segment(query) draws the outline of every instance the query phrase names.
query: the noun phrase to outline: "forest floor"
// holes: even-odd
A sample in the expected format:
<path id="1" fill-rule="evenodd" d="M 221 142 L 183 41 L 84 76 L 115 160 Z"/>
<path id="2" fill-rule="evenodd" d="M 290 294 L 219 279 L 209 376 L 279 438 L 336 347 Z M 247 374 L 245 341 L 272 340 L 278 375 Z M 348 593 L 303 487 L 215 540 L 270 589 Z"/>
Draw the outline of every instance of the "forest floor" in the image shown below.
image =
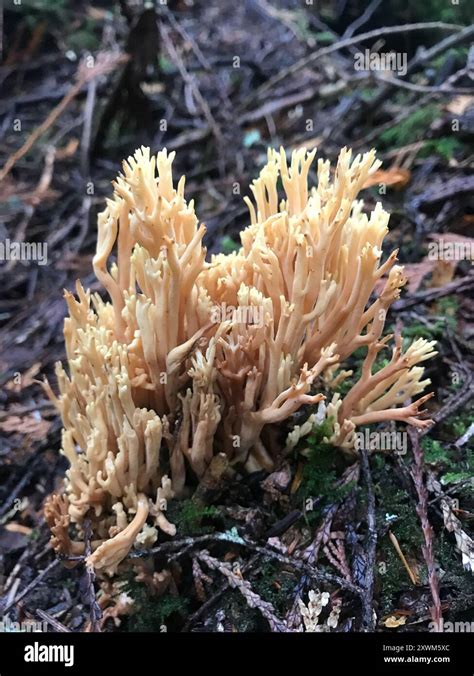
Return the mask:
<path id="1" fill-rule="evenodd" d="M 57 630 L 246 631 L 288 631 L 302 626 L 302 605 L 320 609 L 319 629 L 329 631 L 427 631 L 434 618 L 452 622 L 474 621 L 474 544 L 472 540 L 474 461 L 474 271 L 469 257 L 450 256 L 450 244 L 460 243 L 473 253 L 473 156 L 474 110 L 472 34 L 463 15 L 436 16 L 435 12 L 389 17 L 375 0 L 356 16 L 319 15 L 314 8 L 294 2 L 172 2 L 157 9 L 127 9 L 127 3 L 81 3 L 81 10 L 64 0 L 27 10 L 13 6 L 5 12 L 6 41 L 0 73 L 3 95 L 0 107 L 0 240 L 47 243 L 48 265 L 5 260 L 0 267 L 0 616 L 44 621 Z M 318 147 L 318 156 L 335 160 L 343 145 L 360 152 L 375 147 L 384 167 L 362 193 L 368 209 L 380 200 L 391 215 L 387 249 L 397 248 L 409 280 L 406 290 L 390 311 L 387 330 L 437 340 L 438 355 L 426 367 L 435 395 L 427 406 L 435 424 L 424 436 L 410 434 L 406 452 L 364 454 L 353 463 L 323 445 L 324 430 L 316 430 L 273 474 L 255 473 L 236 483 L 216 485 L 204 501 L 191 498 L 169 507 L 179 535 L 159 542 L 138 575 L 126 574 L 120 583 L 127 596 L 107 609 L 105 585 L 100 592 L 82 564 L 70 569 L 54 558 L 42 512 L 45 496 L 60 488 L 67 462 L 59 453 L 61 420 L 37 381 L 46 376 L 55 387 L 54 363 L 65 358 L 62 328 L 66 307 L 61 290 L 73 288 L 78 277 L 85 287 L 98 290 L 91 263 L 96 241 L 96 220 L 122 160 L 140 145 L 176 150 L 175 175 L 187 174 L 186 194 L 195 198 L 198 216 L 207 226 L 206 244 L 209 253 L 235 250 L 248 215 L 242 197 L 265 160 L 267 147 Z M 354 66 L 358 51 L 383 46 L 407 55 L 407 72 L 358 71 Z M 170 568 L 173 576 L 164 595 L 153 597 L 147 587 L 152 569 Z M 304 410 L 281 433 L 281 444 L 292 424 L 303 422 L 312 410 Z M 414 31 L 395 27 L 422 21 L 431 24 Z M 138 612 L 126 614 L 129 596 Z M 350 368 L 360 368 L 360 356 L 354 355 Z"/>

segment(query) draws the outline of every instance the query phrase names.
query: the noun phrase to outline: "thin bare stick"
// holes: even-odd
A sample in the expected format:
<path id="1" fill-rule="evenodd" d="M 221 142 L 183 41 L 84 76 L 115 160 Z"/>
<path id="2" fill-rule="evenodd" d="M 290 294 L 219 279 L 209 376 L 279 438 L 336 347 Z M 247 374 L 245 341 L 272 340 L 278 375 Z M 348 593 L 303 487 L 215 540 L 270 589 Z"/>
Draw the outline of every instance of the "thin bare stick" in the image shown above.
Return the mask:
<path id="1" fill-rule="evenodd" d="M 253 93 L 251 98 L 245 102 L 242 108 L 258 98 L 283 80 L 294 75 L 300 70 L 315 62 L 322 57 L 363 41 L 389 34 L 422 30 L 442 30 L 461 31 L 465 28 L 459 25 L 442 22 L 421 22 L 419 23 L 409 24 L 386 27 L 372 30 L 355 36 L 350 38 L 342 39 L 331 45 L 320 49 L 308 56 L 304 57 L 289 67 L 281 71 Z"/>
<path id="2" fill-rule="evenodd" d="M 362 25 L 368 21 L 376 11 L 380 5 L 382 0 L 372 0 L 361 15 L 354 20 L 346 29 L 343 35 L 342 34 L 342 39 L 346 39 L 352 37 L 356 30 L 358 30 Z"/>
<path id="3" fill-rule="evenodd" d="M 210 555 L 208 551 L 204 550 L 197 554 L 197 557 L 213 570 L 219 571 L 227 580 L 232 588 L 236 588 L 240 592 L 250 608 L 256 608 L 268 622 L 272 632 L 286 632 L 287 628 L 286 623 L 282 621 L 276 616 L 274 607 L 271 603 L 261 598 L 257 593 L 253 591 L 249 582 L 242 577 L 239 570 L 235 571 L 230 563 L 221 561 Z"/>
<path id="4" fill-rule="evenodd" d="M 59 559 L 54 559 L 53 561 L 26 586 L 19 595 L 12 599 L 12 601 L 5 606 L 2 610 L 2 614 L 6 614 L 10 608 L 14 605 L 18 603 L 30 593 L 52 570 L 58 566 L 60 562 Z"/>
<path id="5" fill-rule="evenodd" d="M 418 502 L 416 510 L 421 523 L 425 543 L 422 547 L 423 555 L 427 566 L 429 583 L 433 604 L 430 609 L 431 618 L 436 624 L 440 631 L 442 630 L 442 616 L 441 603 L 439 593 L 439 580 L 435 565 L 433 541 L 433 530 L 428 517 L 428 494 L 424 480 L 424 467 L 423 452 L 420 443 L 418 432 L 414 429 L 410 427 L 408 431 L 411 441 L 414 461 L 410 469 L 410 472 L 414 483 L 418 498 Z"/>
<path id="6" fill-rule="evenodd" d="M 48 613 L 40 609 L 35 612 L 41 619 L 49 624 L 55 631 L 63 633 L 69 633 L 72 631 L 69 629 L 55 618 Z"/>
<path id="7" fill-rule="evenodd" d="M 22 146 L 10 156 L 0 172 L 0 182 L 6 177 L 18 161 L 28 153 L 37 141 L 55 122 L 79 93 L 84 85 L 92 79 L 111 70 L 121 63 L 128 59 L 128 55 L 123 55 L 111 57 L 103 59 L 98 59 L 96 66 L 87 69 L 82 63 L 78 70 L 76 83 L 72 86 L 63 98 L 47 117 L 30 135 Z"/>
<path id="8" fill-rule="evenodd" d="M 459 278 L 441 287 L 428 289 L 414 294 L 408 295 L 392 304 L 391 311 L 397 311 L 402 310 L 422 302 L 426 303 L 436 299 L 444 297 L 453 293 L 459 293 L 474 287 L 474 272 Z"/>
<path id="9" fill-rule="evenodd" d="M 166 27 L 160 22 L 159 27 L 161 36 L 168 52 L 178 69 L 183 79 L 191 88 L 200 106 L 205 118 L 217 141 L 222 141 L 222 134 L 215 120 L 207 103 L 201 93 L 193 76 L 189 74 L 182 60 L 174 46 L 168 34 Z"/>
<path id="10" fill-rule="evenodd" d="M 393 532 L 389 531 L 389 536 L 390 540 L 394 547 L 396 552 L 400 559 L 407 572 L 410 579 L 413 585 L 417 586 L 417 580 L 414 573 L 409 565 L 407 560 L 399 544 L 399 542 Z"/>
<path id="11" fill-rule="evenodd" d="M 93 567 L 86 564 L 85 567 L 85 576 L 87 583 L 85 594 L 89 606 L 91 629 L 92 632 L 101 632 L 101 625 L 100 621 L 102 617 L 102 611 L 96 599 L 95 586 L 95 573 Z M 90 519 L 85 519 L 84 524 L 85 552 L 85 557 L 90 556 L 92 549 L 91 541 L 92 539 L 92 529 Z"/>
<path id="12" fill-rule="evenodd" d="M 375 579 L 374 575 L 377 540 L 377 535 L 375 511 L 375 498 L 371 473 L 367 450 L 362 447 L 360 451 L 362 472 L 364 476 L 367 492 L 367 514 L 366 519 L 367 523 L 366 554 L 364 588 L 364 593 L 361 599 L 363 611 L 362 616 L 362 630 L 366 632 L 374 631 L 375 625 L 375 620 L 373 608 L 374 584 Z"/>
<path id="13" fill-rule="evenodd" d="M 366 77 L 371 79 L 373 78 L 385 85 L 393 87 L 397 87 L 418 93 L 424 93 L 444 95 L 472 95 L 472 87 L 458 88 L 445 86 L 445 83 L 438 85 L 422 85 L 405 81 L 392 75 L 389 76 L 374 72 L 369 72 Z"/>

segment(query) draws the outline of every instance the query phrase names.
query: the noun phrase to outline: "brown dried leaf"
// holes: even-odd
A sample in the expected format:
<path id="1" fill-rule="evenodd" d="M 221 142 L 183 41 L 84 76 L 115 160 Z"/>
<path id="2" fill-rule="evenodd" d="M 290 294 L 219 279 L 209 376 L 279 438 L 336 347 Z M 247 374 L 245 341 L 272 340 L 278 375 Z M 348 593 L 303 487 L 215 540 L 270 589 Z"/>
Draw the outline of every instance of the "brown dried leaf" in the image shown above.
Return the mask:
<path id="1" fill-rule="evenodd" d="M 393 167 L 386 170 L 381 169 L 377 171 L 367 179 L 362 188 L 367 188 L 375 185 L 382 184 L 393 187 L 395 189 L 403 189 L 409 182 L 411 178 L 411 172 L 407 169 L 397 167 Z"/>

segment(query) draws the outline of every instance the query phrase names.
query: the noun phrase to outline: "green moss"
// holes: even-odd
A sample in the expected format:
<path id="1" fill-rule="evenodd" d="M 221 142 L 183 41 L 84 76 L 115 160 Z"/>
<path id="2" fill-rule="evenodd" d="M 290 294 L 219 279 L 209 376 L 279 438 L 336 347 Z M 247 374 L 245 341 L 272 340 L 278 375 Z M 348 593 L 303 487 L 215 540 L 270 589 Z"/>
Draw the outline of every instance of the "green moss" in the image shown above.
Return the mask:
<path id="1" fill-rule="evenodd" d="M 171 61 L 164 55 L 160 54 L 158 58 L 159 68 L 162 73 L 167 74 L 173 74 L 176 72 L 176 68 L 172 61 Z"/>
<path id="2" fill-rule="evenodd" d="M 35 541 L 36 541 L 40 538 L 41 534 L 41 530 L 38 528 L 33 528 L 29 534 L 28 536 L 30 540 Z"/>
<path id="3" fill-rule="evenodd" d="M 348 393 L 355 383 L 354 377 L 348 377 L 337 386 L 333 391 L 339 393 L 343 398 Z"/>
<path id="4" fill-rule="evenodd" d="M 358 95 L 363 101 L 368 102 L 369 102 L 375 97 L 376 93 L 376 89 L 374 88 L 362 88 L 358 90 Z"/>
<path id="5" fill-rule="evenodd" d="M 240 245 L 236 242 L 229 236 L 225 235 L 221 241 L 221 249 L 224 254 L 229 254 L 239 249 Z"/>
<path id="6" fill-rule="evenodd" d="M 380 605 L 382 614 L 386 614 L 393 611 L 394 604 L 394 600 L 403 590 L 407 588 L 409 581 L 407 573 L 387 535 L 381 543 L 379 551 L 379 558 L 377 564 L 378 579 L 381 587 Z"/>
<path id="7" fill-rule="evenodd" d="M 315 426 L 308 438 L 309 443 L 311 448 L 314 449 L 318 448 L 320 445 L 324 444 L 324 439 L 332 436 L 334 428 L 334 419 L 330 417 L 324 420 L 321 424 Z"/>
<path id="8" fill-rule="evenodd" d="M 379 515 L 385 520 L 387 515 L 396 517 L 392 529 L 400 543 L 413 550 L 417 549 L 421 545 L 423 541 L 417 514 L 413 503 L 405 491 L 398 488 L 392 484 L 383 481 L 376 486 L 376 491 L 381 497 L 380 504 L 383 514 Z"/>
<path id="9" fill-rule="evenodd" d="M 328 489 L 337 479 L 335 467 L 335 452 L 334 448 L 327 444 L 320 444 L 311 448 L 308 460 L 304 466 L 302 483 L 300 489 L 301 493 L 304 498 L 311 497 L 328 497 Z"/>
<path id="10" fill-rule="evenodd" d="M 404 338 L 414 339 L 419 338 L 424 338 L 428 340 L 436 340 L 442 337 L 442 336 L 445 331 L 445 321 L 437 321 L 430 326 L 420 323 L 414 323 L 404 328 L 403 332 Z"/>
<path id="11" fill-rule="evenodd" d="M 380 136 L 380 140 L 382 144 L 389 147 L 396 146 L 396 147 L 410 144 L 420 140 L 424 137 L 431 124 L 440 116 L 440 106 L 435 104 L 431 104 L 416 110 L 405 118 L 385 131 Z"/>
<path id="12" fill-rule="evenodd" d="M 241 633 L 254 633 L 263 630 L 267 628 L 266 622 L 258 610 L 249 607 L 239 591 L 233 590 L 226 594 L 225 602 L 222 605 L 223 615 L 230 624 L 231 628 Z"/>
<path id="13" fill-rule="evenodd" d="M 396 17 L 398 23 L 404 22 L 408 23 L 431 20 L 460 24 L 470 23 L 470 4 L 461 0 L 454 2 L 446 2 L 446 0 L 412 0 L 409 4 L 404 0 L 386 0 L 379 11 L 385 16 Z M 433 31 L 430 39 L 434 42 L 439 38 L 437 32 Z"/>
<path id="14" fill-rule="evenodd" d="M 470 479 L 474 479 L 472 472 L 466 471 L 455 471 L 453 472 L 448 472 L 444 474 L 441 478 L 441 484 L 446 485 L 453 484 Z"/>
<path id="15" fill-rule="evenodd" d="M 30 29 L 34 30 L 38 24 L 44 21 L 58 25 L 63 21 L 72 19 L 72 14 L 66 0 L 29 0 L 28 4 L 24 3 L 9 3 L 8 10 L 21 12 L 26 24 Z M 28 10 L 25 13 L 25 4 Z"/>
<path id="16" fill-rule="evenodd" d="M 437 310 L 440 314 L 446 313 L 447 318 L 452 318 L 457 312 L 459 308 L 459 301 L 453 296 L 447 296 L 439 299 L 436 304 Z"/>
<path id="17" fill-rule="evenodd" d="M 187 536 L 213 532 L 214 528 L 212 524 L 207 522 L 219 515 L 219 511 L 216 507 L 210 506 L 203 506 L 189 499 L 178 502 L 172 502 L 169 506 L 167 514 L 168 519 L 176 525 L 178 533 L 182 536 Z"/>
<path id="18" fill-rule="evenodd" d="M 452 159 L 455 154 L 461 152 L 464 148 L 463 142 L 453 136 L 444 136 L 434 139 L 427 140 L 417 154 L 420 158 L 424 158 L 434 154 L 439 156 L 447 162 Z"/>
<path id="19" fill-rule="evenodd" d="M 178 615 L 185 617 L 188 604 L 188 600 L 178 596 L 174 596 L 167 594 L 157 598 L 151 597 L 149 591 L 145 584 L 135 581 L 133 572 L 124 584 L 124 590 L 134 601 L 134 611 L 129 620 L 129 630 L 133 632 L 158 632 L 162 631 L 172 617 Z"/>
<path id="20" fill-rule="evenodd" d="M 277 615 L 283 617 L 288 610 L 293 598 L 293 594 L 297 581 L 294 575 L 286 571 L 282 571 L 277 564 L 267 561 L 263 561 L 257 572 L 249 579 L 253 591 L 266 601 L 271 603 Z M 268 631 L 268 624 L 259 611 L 250 607 L 237 589 L 227 592 L 222 606 L 224 616 L 234 629 L 240 632 L 255 632 Z"/>
<path id="21" fill-rule="evenodd" d="M 28 0 L 28 2 L 9 2 L 9 9 L 23 14 L 22 18 L 30 31 L 34 31 L 45 22 L 48 32 L 53 32 L 60 29 L 66 48 L 79 52 L 83 50 L 94 51 L 99 49 L 102 30 L 101 22 L 87 16 L 83 17 L 71 3 L 66 0 Z"/>
<path id="22" fill-rule="evenodd" d="M 303 469 L 301 484 L 297 493 L 297 499 L 306 503 L 311 499 L 311 508 L 307 508 L 306 515 L 309 524 L 319 518 L 322 509 L 329 504 L 342 500 L 353 488 L 353 482 L 343 486 L 336 485 L 340 473 L 339 468 L 341 457 L 333 446 L 324 442 L 323 439 L 332 435 L 334 422 L 331 417 L 315 428 L 311 435 L 304 440 L 309 448 L 309 453 Z"/>
<path id="23" fill-rule="evenodd" d="M 455 447 L 443 446 L 439 441 L 428 438 L 424 438 L 422 441 L 425 462 L 433 465 L 437 465 L 440 470 L 439 478 L 443 485 L 449 485 L 469 480 L 474 481 L 474 448 L 468 447 L 464 451 Z M 459 425 L 458 432 L 466 426 L 464 421 Z M 473 489 L 468 485 L 463 489 L 468 491 Z"/>
<path id="24" fill-rule="evenodd" d="M 443 113 L 439 104 L 431 104 L 416 110 L 405 118 L 382 133 L 379 138 L 380 144 L 388 148 L 401 147 L 423 140 L 424 142 L 417 155 L 422 158 L 435 154 L 448 162 L 457 152 L 462 151 L 464 147 L 461 140 L 451 135 L 431 139 L 425 138 L 431 126 L 438 118 L 442 117 Z"/>
<path id="25" fill-rule="evenodd" d="M 469 48 L 465 46 L 457 46 L 459 47 L 454 47 L 445 52 L 444 52 L 430 62 L 436 69 L 442 67 L 445 62 L 447 58 L 451 58 L 453 57 L 459 60 L 460 62 L 465 63 L 467 59 L 469 51 Z"/>
<path id="26" fill-rule="evenodd" d="M 255 592 L 265 600 L 271 603 L 277 612 L 282 615 L 288 610 L 288 604 L 291 600 L 297 582 L 294 575 L 287 571 L 283 571 L 276 565 L 270 562 L 263 562 L 258 578 L 252 581 L 252 586 Z"/>
<path id="27" fill-rule="evenodd" d="M 398 488 L 391 475 L 391 469 L 385 464 L 378 477 L 374 475 L 375 492 L 377 499 L 377 520 L 379 524 L 379 529 L 383 530 L 387 522 L 391 523 L 390 529 L 396 537 L 405 556 L 416 556 L 420 554 L 423 541 L 422 533 L 414 505 L 405 491 Z M 382 613 L 393 611 L 393 605 L 398 595 L 406 589 L 409 582 L 407 571 L 397 554 L 387 532 L 379 541 L 377 566 L 378 582 L 381 588 L 380 600 Z"/>
<path id="28" fill-rule="evenodd" d="M 422 337 L 428 340 L 440 340 L 446 337 L 446 328 L 456 330 L 457 322 L 458 302 L 453 296 L 448 296 L 439 300 L 436 304 L 435 308 L 436 314 L 429 325 L 419 322 L 414 322 L 404 327 L 403 331 L 404 345 L 405 350 L 414 339 Z M 395 327 L 389 325 L 388 330 L 393 333 Z"/>
<path id="29" fill-rule="evenodd" d="M 470 412 L 453 416 L 452 416 L 445 421 L 443 426 L 446 431 L 457 439 L 463 435 L 471 424 L 474 423 L 474 412 Z M 474 437 L 471 437 L 468 443 L 468 448 L 474 447 Z"/>
<path id="30" fill-rule="evenodd" d="M 426 463 L 431 464 L 440 465 L 438 464 L 450 465 L 451 463 L 447 449 L 443 447 L 439 441 L 427 437 L 423 438 L 421 443 L 424 453 L 424 459 Z"/>

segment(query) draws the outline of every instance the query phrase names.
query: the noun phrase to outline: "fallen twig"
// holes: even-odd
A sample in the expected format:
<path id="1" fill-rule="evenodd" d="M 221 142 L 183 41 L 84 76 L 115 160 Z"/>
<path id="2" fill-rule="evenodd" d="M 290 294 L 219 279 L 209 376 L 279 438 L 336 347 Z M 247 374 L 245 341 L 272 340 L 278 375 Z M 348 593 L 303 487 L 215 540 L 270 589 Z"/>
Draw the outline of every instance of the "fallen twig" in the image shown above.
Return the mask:
<path id="1" fill-rule="evenodd" d="M 392 304 L 391 310 L 395 311 L 399 311 L 418 304 L 430 302 L 436 299 L 441 298 L 456 292 L 459 293 L 474 287 L 474 272 L 470 272 L 469 274 L 445 285 L 437 288 L 428 289 L 406 297 Z"/>
<path id="2" fill-rule="evenodd" d="M 412 445 L 413 461 L 410 471 L 417 494 L 418 498 L 418 503 L 416 506 L 416 510 L 421 523 L 425 543 L 422 547 L 423 555 L 427 566 L 429 583 L 433 604 L 430 608 L 431 619 L 442 632 L 442 614 L 441 603 L 439 593 L 439 581 L 434 558 L 433 535 L 433 530 L 428 517 L 428 493 L 424 481 L 424 467 L 423 452 L 420 443 L 419 435 L 417 431 L 410 426 L 408 430 Z"/>
<path id="3" fill-rule="evenodd" d="M 17 162 L 29 152 L 39 138 L 51 127 L 81 90 L 84 85 L 94 78 L 104 74 L 112 70 L 119 64 L 124 62 L 128 59 L 127 55 L 122 54 L 118 56 L 108 56 L 98 60 L 95 66 L 91 68 L 85 67 L 84 63 L 79 68 L 76 82 L 69 90 L 60 102 L 51 112 L 47 117 L 30 135 L 22 146 L 10 156 L 0 172 L 0 181 L 2 181 L 10 172 Z"/>
<path id="4" fill-rule="evenodd" d="M 437 85 L 423 85 L 405 81 L 392 75 L 389 76 L 375 72 L 370 72 L 364 77 L 373 78 L 382 83 L 390 87 L 397 88 L 397 87 L 418 93 L 426 93 L 453 96 L 451 95 L 472 95 L 472 88 L 464 87 L 449 87 L 444 83 Z"/>
<path id="5" fill-rule="evenodd" d="M 226 582 L 200 606 L 198 610 L 191 615 L 187 620 L 182 631 L 187 632 L 225 593 L 231 589 L 230 582 Z M 260 558 L 260 554 L 255 554 L 251 559 L 243 564 L 241 568 L 241 573 L 246 573 L 252 569 Z"/>
<path id="6" fill-rule="evenodd" d="M 232 588 L 236 588 L 242 595 L 250 608 L 256 608 L 268 622 L 273 632 L 287 632 L 286 624 L 275 615 L 275 610 L 271 603 L 263 599 L 256 593 L 252 590 L 249 582 L 243 578 L 239 571 L 233 570 L 232 565 L 228 563 L 220 561 L 210 555 L 208 551 L 205 550 L 197 554 L 197 558 L 204 562 L 210 568 L 218 571 L 225 576 Z"/>
<path id="7" fill-rule="evenodd" d="M 193 76 L 189 74 L 182 60 L 174 46 L 163 23 L 159 22 L 159 26 L 160 34 L 168 52 L 176 65 L 184 82 L 190 86 L 200 106 L 205 118 L 215 137 L 218 142 L 222 142 L 222 134 L 215 120 L 207 103 L 201 93 Z"/>
<path id="8" fill-rule="evenodd" d="M 411 74 L 421 66 L 440 55 L 447 50 L 470 39 L 474 33 L 474 26 L 464 27 L 455 34 L 445 38 L 431 48 L 423 50 L 419 50 L 416 56 L 408 65 L 406 72 L 405 77 Z M 361 109 L 356 111 L 354 114 L 342 128 L 341 133 L 348 134 L 371 112 L 378 109 L 380 105 L 386 101 L 391 89 L 399 83 L 395 82 L 385 84 L 376 95 L 369 101 L 365 102 Z"/>
<path id="9" fill-rule="evenodd" d="M 471 373 L 469 374 L 462 390 L 452 395 L 442 407 L 433 415 L 431 417 L 435 424 L 438 424 L 450 416 L 470 401 L 474 396 L 474 384 Z M 420 437 L 424 436 L 432 430 L 434 426 L 432 426 L 420 432 Z"/>
<path id="10" fill-rule="evenodd" d="M 261 86 L 252 94 L 252 97 L 244 102 L 240 109 L 245 109 L 251 103 L 258 99 L 270 89 L 282 81 L 293 76 L 300 70 L 314 63 L 322 57 L 345 48 L 373 38 L 377 38 L 387 34 L 400 33 L 421 30 L 435 30 L 435 29 L 465 32 L 465 28 L 459 25 L 442 22 L 421 22 L 419 23 L 409 24 L 386 27 L 376 29 L 348 38 L 339 40 L 331 45 L 320 49 L 308 56 L 306 56 L 290 66 L 282 70 L 276 75 Z M 467 39 L 465 33 L 462 39 Z"/>
<path id="11" fill-rule="evenodd" d="M 63 633 L 69 633 L 72 631 L 63 624 L 46 612 L 40 609 L 36 610 L 36 615 L 49 624 L 55 631 Z"/>
<path id="12" fill-rule="evenodd" d="M 394 547 L 396 552 L 400 559 L 407 572 L 410 579 L 413 585 L 417 585 L 417 580 L 404 554 L 394 533 L 389 530 L 388 533 L 391 542 Z"/>
<path id="13" fill-rule="evenodd" d="M 37 466 L 41 458 L 39 454 L 37 454 L 32 458 L 30 459 L 28 467 L 21 478 L 15 486 L 9 493 L 8 497 L 0 508 L 0 524 L 2 518 L 8 511 L 18 497 L 22 489 L 28 484 L 37 468 Z"/>
<path id="14" fill-rule="evenodd" d="M 374 576 L 376 552 L 377 540 L 377 535 L 375 511 L 375 499 L 372 478 L 367 450 L 361 447 L 360 454 L 362 471 L 364 476 L 367 492 L 367 514 L 366 518 L 367 522 L 366 551 L 365 579 L 364 592 L 361 598 L 362 604 L 362 631 L 374 631 L 375 621 L 373 606 L 374 586 Z"/>
<path id="15" fill-rule="evenodd" d="M 361 15 L 356 18 L 346 29 L 342 36 L 342 39 L 346 39 L 352 37 L 355 31 L 359 29 L 363 24 L 370 20 L 370 19 L 377 10 L 380 5 L 382 0 L 372 0 Z"/>
<path id="16" fill-rule="evenodd" d="M 231 543 L 235 546 L 243 546 L 268 558 L 272 558 L 287 566 L 306 574 L 313 579 L 334 584 L 346 589 L 356 594 L 360 595 L 364 592 L 360 587 L 347 581 L 339 576 L 319 570 L 303 561 L 281 553 L 266 546 L 261 546 L 240 536 L 236 537 L 227 537 L 226 533 L 213 533 L 195 537 L 188 537 L 163 543 L 151 549 L 131 552 L 127 558 L 132 559 L 173 552 L 177 552 L 176 558 L 188 553 L 205 542 Z M 82 561 L 85 557 L 63 557 L 67 561 Z"/>
<path id="17" fill-rule="evenodd" d="M 102 611 L 97 601 L 95 591 L 95 573 L 93 567 L 85 564 L 84 578 L 86 582 L 86 587 L 84 591 L 84 596 L 86 599 L 89 606 L 90 618 L 90 626 L 92 632 L 101 632 L 101 625 L 100 621 L 102 617 Z M 92 551 L 91 541 L 92 537 L 91 519 L 85 519 L 84 523 L 85 557 L 88 557 Z"/>
<path id="18" fill-rule="evenodd" d="M 13 605 L 17 604 L 24 598 L 53 570 L 59 565 L 60 561 L 59 559 L 55 559 L 42 571 L 21 591 L 19 595 L 12 599 L 5 607 L 1 609 L 2 614 L 6 614 L 10 609 Z"/>

